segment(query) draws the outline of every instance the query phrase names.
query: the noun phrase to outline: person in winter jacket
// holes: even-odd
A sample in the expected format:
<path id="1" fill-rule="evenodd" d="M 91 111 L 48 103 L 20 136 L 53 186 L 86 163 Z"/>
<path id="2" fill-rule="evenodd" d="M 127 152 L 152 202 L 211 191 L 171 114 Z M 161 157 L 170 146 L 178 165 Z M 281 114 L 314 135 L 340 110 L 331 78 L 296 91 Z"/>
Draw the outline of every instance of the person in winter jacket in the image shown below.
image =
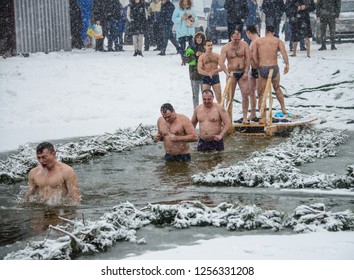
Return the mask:
<path id="1" fill-rule="evenodd" d="M 260 29 L 261 21 L 260 10 L 258 5 L 257 0 L 247 0 L 248 8 L 249 11 L 245 22 L 244 23 L 245 28 L 244 29 L 242 34 L 242 38 L 249 44 L 251 43 L 251 41 L 246 34 L 246 30 L 248 26 L 256 26 L 257 30 L 257 33 L 260 34 Z"/>
<path id="2" fill-rule="evenodd" d="M 275 34 L 274 35 L 279 38 L 280 24 L 283 13 L 284 15 L 285 9 L 285 5 L 283 0 L 263 0 L 263 2 L 261 8 L 262 11 L 265 15 L 265 22 L 266 26 L 273 26 L 275 30 Z"/>
<path id="3" fill-rule="evenodd" d="M 150 25 L 149 32 L 149 46 L 153 45 L 157 47 L 153 50 L 156 51 L 160 51 L 161 49 L 162 35 L 161 23 L 160 19 L 161 7 L 161 0 L 152 0 L 149 5 L 148 9 L 149 19 L 149 27 Z"/>
<path id="4" fill-rule="evenodd" d="M 234 31 L 234 30 L 238 30 L 242 35 L 243 30 L 243 26 L 246 19 L 249 11 L 248 8 L 247 0 L 225 0 L 224 7 L 227 12 L 227 23 L 228 35 L 229 41 L 231 41 L 231 37 Z"/>
<path id="5" fill-rule="evenodd" d="M 92 21 L 95 22 L 100 21 L 102 27 L 103 33 L 103 37 L 107 37 L 108 41 L 108 49 L 109 51 L 113 50 L 113 43 L 117 43 L 118 26 L 118 22 L 121 16 L 119 4 L 119 0 L 93 0 L 92 5 Z"/>
<path id="6" fill-rule="evenodd" d="M 185 54 L 185 57 L 186 61 L 189 65 L 189 76 L 190 78 L 193 97 L 193 105 L 194 109 L 198 104 L 199 106 L 199 93 L 201 93 L 202 89 L 202 75 L 198 73 L 198 68 L 197 70 L 198 63 L 198 59 L 200 55 L 204 53 L 204 44 L 206 40 L 206 35 L 202 32 L 197 32 L 194 37 L 194 48 L 188 47 Z"/>
<path id="7" fill-rule="evenodd" d="M 179 4 L 177 8 L 173 11 L 172 21 L 174 22 L 176 29 L 176 33 L 177 39 L 184 53 L 186 46 L 186 42 L 191 47 L 193 47 L 193 37 L 195 33 L 195 26 L 197 25 L 198 19 L 194 10 L 192 6 L 193 6 L 192 0 L 179 0 Z"/>
<path id="8" fill-rule="evenodd" d="M 322 45 L 319 50 L 321 51 L 326 49 L 326 31 L 327 25 L 329 26 L 331 46 L 331 50 L 336 50 L 335 43 L 335 24 L 338 19 L 340 13 L 341 5 L 341 0 L 317 0 L 316 14 L 317 18 L 320 22 L 321 38 Z"/>
<path id="9" fill-rule="evenodd" d="M 94 36 L 96 43 L 95 47 L 95 51 L 99 51 L 103 52 L 104 51 L 104 47 L 103 46 L 104 42 L 103 29 L 100 21 L 98 19 L 95 24 L 93 26 L 94 32 Z"/>
<path id="10" fill-rule="evenodd" d="M 310 57 L 310 38 L 312 38 L 312 31 L 311 26 L 310 17 L 309 13 L 314 11 L 316 8 L 315 4 L 313 0 L 287 0 L 286 5 L 286 14 L 289 20 L 290 25 L 293 39 L 293 53 L 291 56 L 296 57 L 297 46 L 302 36 L 305 40 L 305 43 L 307 51 L 307 57 Z"/>
<path id="11" fill-rule="evenodd" d="M 143 44 L 146 25 L 147 23 L 147 15 L 148 15 L 146 7 L 144 0 L 134 0 L 128 5 L 127 14 L 127 18 L 130 24 L 130 31 L 133 37 L 134 52 L 134 56 L 138 55 L 143 56 L 142 51 Z"/>
<path id="12" fill-rule="evenodd" d="M 175 8 L 174 4 L 169 1 L 171 0 L 161 0 L 162 4 L 161 7 L 160 18 L 160 22 L 162 29 L 162 40 L 160 53 L 157 54 L 162 56 L 166 55 L 166 51 L 168 42 L 169 39 L 175 47 L 179 54 L 180 53 L 183 58 L 184 54 L 182 49 L 178 43 L 176 37 L 172 31 L 174 23 L 173 24 L 172 18 Z"/>
<path id="13" fill-rule="evenodd" d="M 119 49 L 118 37 L 119 31 L 119 26 L 121 18 L 121 5 L 119 1 L 120 0 L 106 0 L 108 3 L 107 7 L 108 11 L 106 15 L 106 33 L 108 44 L 108 51 L 118 51 Z"/>
<path id="14" fill-rule="evenodd" d="M 127 18 L 127 8 L 123 7 L 123 5 L 119 2 L 121 13 L 121 17 L 119 21 L 118 28 L 118 50 L 116 48 L 116 51 L 125 51 L 123 49 L 124 42 L 123 37 L 123 35 L 125 31 L 125 25 Z"/>

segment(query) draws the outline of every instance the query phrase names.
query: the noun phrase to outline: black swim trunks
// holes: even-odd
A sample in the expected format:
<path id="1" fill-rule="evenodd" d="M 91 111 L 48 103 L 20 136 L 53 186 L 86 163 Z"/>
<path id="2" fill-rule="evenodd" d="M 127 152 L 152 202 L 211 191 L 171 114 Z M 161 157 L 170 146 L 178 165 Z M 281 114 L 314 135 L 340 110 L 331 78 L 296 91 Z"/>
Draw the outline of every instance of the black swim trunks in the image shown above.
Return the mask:
<path id="1" fill-rule="evenodd" d="M 234 72 L 233 75 L 234 77 L 237 81 L 241 79 L 244 73 L 243 71 L 241 72 Z"/>
<path id="2" fill-rule="evenodd" d="M 222 138 L 220 141 L 214 141 L 216 140 L 210 141 L 206 141 L 202 139 L 199 139 L 197 147 L 197 151 L 212 151 L 214 150 L 219 151 L 223 151 L 224 149 L 224 143 Z"/>
<path id="3" fill-rule="evenodd" d="M 258 69 L 252 68 L 251 69 L 251 76 L 256 79 L 259 77 Z"/>
<path id="4" fill-rule="evenodd" d="M 261 66 L 258 68 L 259 74 L 260 76 L 267 79 L 268 78 L 269 70 L 273 69 L 273 73 L 272 78 L 274 78 L 278 75 L 279 71 L 279 67 L 277 66 Z"/>
<path id="5" fill-rule="evenodd" d="M 190 161 L 191 159 L 191 155 L 189 154 L 185 154 L 175 155 L 165 154 L 164 159 L 167 161 Z"/>
<path id="6" fill-rule="evenodd" d="M 211 77 L 209 76 L 203 76 L 202 80 L 203 82 L 203 84 L 213 85 L 215 84 L 219 84 L 220 82 L 219 75 L 215 75 Z"/>

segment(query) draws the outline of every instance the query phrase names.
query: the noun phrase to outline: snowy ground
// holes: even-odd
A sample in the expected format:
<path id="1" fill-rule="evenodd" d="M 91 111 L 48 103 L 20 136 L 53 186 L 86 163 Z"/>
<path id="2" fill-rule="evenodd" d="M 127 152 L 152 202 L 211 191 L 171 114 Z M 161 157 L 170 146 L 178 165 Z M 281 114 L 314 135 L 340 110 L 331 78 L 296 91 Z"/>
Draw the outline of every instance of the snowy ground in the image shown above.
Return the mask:
<path id="1" fill-rule="evenodd" d="M 15 149 L 24 143 L 78 136 L 98 135 L 107 132 L 114 132 L 116 128 L 135 126 L 141 123 L 148 124 L 156 124 L 160 105 L 166 102 L 171 102 L 178 112 L 192 116 L 192 98 L 187 66 L 180 66 L 180 59 L 177 55 L 157 56 L 157 52 L 144 52 L 144 57 L 133 57 L 131 47 L 127 45 L 125 53 L 97 53 L 90 49 L 79 51 L 44 54 L 43 53 L 31 54 L 29 58 L 17 57 L 0 60 L 0 111 L 2 116 L 0 120 L 0 151 Z M 290 57 L 290 72 L 281 78 L 281 84 L 286 90 L 286 105 L 291 113 L 302 114 L 317 116 L 322 124 L 317 127 L 326 126 L 354 130 L 354 124 L 346 124 L 354 119 L 353 112 L 354 64 L 353 53 L 354 45 L 349 44 L 338 45 L 338 51 L 330 51 L 318 52 L 315 48 L 311 58 L 306 58 L 304 52 L 300 52 L 297 58 Z M 240 104 L 235 104 L 235 120 L 241 112 Z M 167 53 L 175 54 L 174 48 L 170 48 Z M 214 51 L 219 52 L 221 46 L 215 46 Z M 240 94 L 237 90 L 236 99 L 240 100 Z M 225 80 L 222 74 L 222 86 L 225 86 Z M 274 105 L 279 109 L 276 100 Z M 279 66 L 283 68 L 282 61 Z"/>
<path id="2" fill-rule="evenodd" d="M 31 54 L 29 58 L 17 57 L 0 60 L 0 151 L 9 151 L 17 148 L 25 143 L 79 136 L 97 135 L 106 132 L 114 132 L 117 128 L 134 127 L 140 124 L 155 124 L 159 114 L 159 108 L 162 103 L 169 102 L 173 104 L 177 112 L 192 116 L 192 98 L 187 66 L 180 66 L 180 60 L 171 46 L 166 57 L 157 56 L 157 52 L 144 52 L 144 57 L 133 57 L 132 46 L 127 46 L 124 53 L 96 53 L 91 49 L 45 54 L 41 53 Z M 313 44 L 312 58 L 307 58 L 305 53 L 299 52 L 297 57 L 290 57 L 290 72 L 281 78 L 281 85 L 285 88 L 286 104 L 291 113 L 315 116 L 319 119 L 315 127 L 319 129 L 328 127 L 354 131 L 354 99 L 353 95 L 354 81 L 354 44 L 345 44 L 337 45 L 338 51 L 317 51 L 318 46 Z M 298 259 L 354 260 L 354 232 L 320 232 L 290 236 L 249 236 L 222 238 L 206 241 L 201 241 L 196 245 L 179 247 L 165 251 L 151 252 L 133 258 L 146 259 L 281 259 L 293 260 Z M 235 106 L 237 120 L 242 113 L 238 102 Z M 221 46 L 215 46 L 214 51 L 219 52 Z M 240 95 L 238 90 L 235 98 L 240 100 Z M 222 74 L 222 87 L 226 84 Z M 279 109 L 277 101 L 274 106 Z M 284 65 L 280 62 L 281 70 Z"/>

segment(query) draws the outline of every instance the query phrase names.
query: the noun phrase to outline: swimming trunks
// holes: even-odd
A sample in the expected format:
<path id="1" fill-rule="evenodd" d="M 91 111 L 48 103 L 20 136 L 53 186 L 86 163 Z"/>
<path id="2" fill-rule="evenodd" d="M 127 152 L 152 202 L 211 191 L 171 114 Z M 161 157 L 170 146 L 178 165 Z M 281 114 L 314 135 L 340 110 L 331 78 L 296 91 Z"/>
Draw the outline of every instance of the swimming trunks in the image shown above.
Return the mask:
<path id="1" fill-rule="evenodd" d="M 243 71 L 241 72 L 237 71 L 239 72 L 234 72 L 233 75 L 234 77 L 237 81 L 241 79 L 244 73 Z"/>
<path id="2" fill-rule="evenodd" d="M 259 77 L 258 69 L 252 68 L 251 69 L 251 76 L 256 79 Z"/>
<path id="3" fill-rule="evenodd" d="M 268 78 L 269 70 L 273 69 L 273 73 L 272 78 L 274 78 L 278 75 L 279 71 L 279 67 L 277 66 L 261 66 L 258 68 L 259 74 L 259 75 L 263 77 L 264 78 Z"/>
<path id="4" fill-rule="evenodd" d="M 214 150 L 219 151 L 223 151 L 224 149 L 224 143 L 222 138 L 220 141 L 211 140 L 213 141 L 206 141 L 202 139 L 199 139 L 197 147 L 197 151 L 210 151 Z"/>
<path id="5" fill-rule="evenodd" d="M 211 77 L 209 76 L 203 76 L 202 80 L 203 82 L 203 84 L 213 85 L 215 84 L 219 84 L 220 82 L 219 75 L 215 75 Z"/>
<path id="6" fill-rule="evenodd" d="M 165 154 L 164 159 L 167 161 L 190 161 L 191 159 L 191 155 L 189 154 L 185 154 L 175 155 Z"/>

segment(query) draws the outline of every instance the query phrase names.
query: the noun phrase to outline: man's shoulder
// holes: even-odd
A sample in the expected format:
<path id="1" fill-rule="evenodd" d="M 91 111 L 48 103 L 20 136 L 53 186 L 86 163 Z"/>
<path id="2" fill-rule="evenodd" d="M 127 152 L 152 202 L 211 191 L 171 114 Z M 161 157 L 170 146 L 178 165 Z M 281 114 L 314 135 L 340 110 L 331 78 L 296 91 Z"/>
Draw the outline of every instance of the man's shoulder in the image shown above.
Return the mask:
<path id="1" fill-rule="evenodd" d="M 58 163 L 56 163 L 59 168 L 64 171 L 70 171 L 68 172 L 74 171 L 72 167 L 65 163 L 58 161 L 56 162 Z"/>
<path id="2" fill-rule="evenodd" d="M 227 43 L 223 46 L 221 50 L 227 50 L 229 47 L 230 49 L 230 47 L 232 43 L 233 42 L 229 42 Z"/>
<path id="3" fill-rule="evenodd" d="M 39 165 L 37 166 L 32 168 L 29 173 L 30 175 L 34 174 L 43 168 L 41 167 L 43 166 Z"/>

